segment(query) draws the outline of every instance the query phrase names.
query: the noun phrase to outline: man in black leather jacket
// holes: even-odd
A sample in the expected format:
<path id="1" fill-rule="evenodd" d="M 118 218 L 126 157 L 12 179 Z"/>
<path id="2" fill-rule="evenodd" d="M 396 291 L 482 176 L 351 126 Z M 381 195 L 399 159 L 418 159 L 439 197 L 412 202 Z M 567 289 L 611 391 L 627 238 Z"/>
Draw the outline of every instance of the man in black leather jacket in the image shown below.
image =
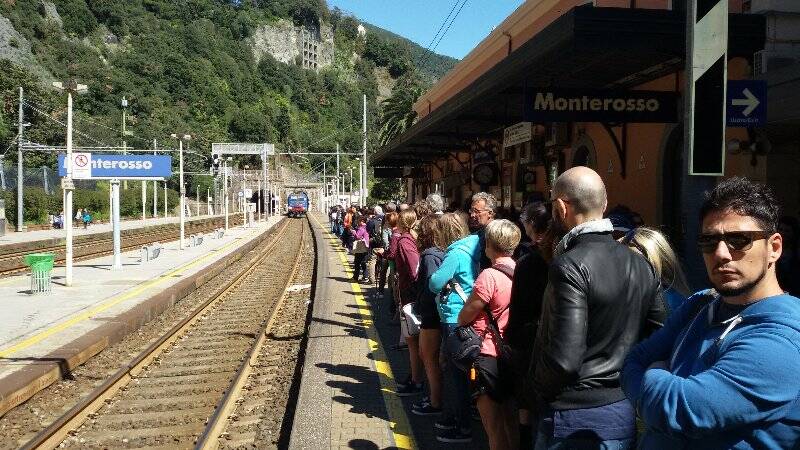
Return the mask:
<path id="1" fill-rule="evenodd" d="M 645 259 L 616 242 L 611 235 L 614 226 L 602 217 L 607 204 L 605 186 L 597 173 L 587 167 L 576 167 L 565 172 L 557 179 L 553 189 L 553 223 L 563 237 L 556 248 L 555 257 L 549 269 L 549 282 L 545 292 L 541 323 L 535 341 L 529 377 L 529 388 L 539 406 L 538 434 L 534 439 L 536 448 L 584 448 L 634 448 L 636 435 L 635 411 L 623 393 L 620 384 L 620 374 L 626 354 L 639 340 L 663 324 L 667 312 L 657 297 L 658 283 L 651 267 Z"/>

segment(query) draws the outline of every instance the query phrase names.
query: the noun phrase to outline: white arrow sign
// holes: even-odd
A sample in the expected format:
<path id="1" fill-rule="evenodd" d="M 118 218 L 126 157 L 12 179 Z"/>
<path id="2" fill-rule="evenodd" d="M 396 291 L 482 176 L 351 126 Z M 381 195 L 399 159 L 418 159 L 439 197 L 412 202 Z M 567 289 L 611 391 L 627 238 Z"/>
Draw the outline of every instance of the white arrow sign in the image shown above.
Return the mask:
<path id="1" fill-rule="evenodd" d="M 732 99 L 732 105 L 737 106 L 748 106 L 744 109 L 743 114 L 745 116 L 749 116 L 753 111 L 761 102 L 752 93 L 749 89 L 745 88 L 743 91 L 743 93 L 746 98 Z"/>

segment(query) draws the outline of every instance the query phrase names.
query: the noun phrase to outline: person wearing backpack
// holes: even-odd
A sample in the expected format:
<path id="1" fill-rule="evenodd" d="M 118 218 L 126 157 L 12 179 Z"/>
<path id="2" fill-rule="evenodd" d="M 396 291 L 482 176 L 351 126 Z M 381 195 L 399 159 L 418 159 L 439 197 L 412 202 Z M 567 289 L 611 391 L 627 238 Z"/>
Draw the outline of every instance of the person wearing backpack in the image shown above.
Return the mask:
<path id="1" fill-rule="evenodd" d="M 515 262 L 511 257 L 521 238 L 521 232 L 517 226 L 505 219 L 495 219 L 485 227 L 486 256 L 491 260 L 491 266 L 480 273 L 475 281 L 471 294 L 458 316 L 459 326 L 471 326 L 482 339 L 480 351 L 470 371 L 470 383 L 473 396 L 477 399 L 477 407 L 492 450 L 510 449 L 518 447 L 517 419 L 512 404 L 514 375 L 510 362 L 510 350 L 503 339 L 509 322 L 509 310 Z"/>
<path id="2" fill-rule="evenodd" d="M 473 283 L 478 273 L 481 256 L 479 237 L 475 235 L 469 235 L 466 219 L 457 213 L 446 213 L 440 219 L 442 246 L 446 249 L 443 263 L 430 277 L 427 288 L 436 295 L 448 286 L 458 285 L 460 290 L 450 289 L 447 294 L 443 294 L 437 307 L 442 324 L 443 345 L 458 326 L 458 316 L 472 290 Z M 449 443 L 471 443 L 471 426 L 469 388 L 467 374 L 450 359 L 443 357 L 443 390 L 445 399 L 443 416 L 434 425 L 442 432 L 436 436 L 438 441 Z M 442 354 L 447 354 L 444 348 Z"/>
<path id="3" fill-rule="evenodd" d="M 370 218 L 367 223 L 367 230 L 369 237 L 370 256 L 367 261 L 367 265 L 368 279 L 370 284 L 373 285 L 376 283 L 376 265 L 379 254 L 378 253 L 378 249 L 383 247 L 383 242 L 381 234 L 384 215 L 382 207 L 378 205 L 376 205 L 373 210 L 374 214 Z"/>

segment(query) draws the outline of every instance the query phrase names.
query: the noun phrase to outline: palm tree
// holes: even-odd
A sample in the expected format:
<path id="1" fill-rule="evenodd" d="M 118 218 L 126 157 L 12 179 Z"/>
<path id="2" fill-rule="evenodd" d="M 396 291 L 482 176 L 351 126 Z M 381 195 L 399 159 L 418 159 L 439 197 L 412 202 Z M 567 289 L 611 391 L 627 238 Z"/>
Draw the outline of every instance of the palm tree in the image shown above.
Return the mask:
<path id="1" fill-rule="evenodd" d="M 383 147 L 412 126 L 417 116 L 416 112 L 412 107 L 422 93 L 422 88 L 417 81 L 411 78 L 406 78 L 395 87 L 391 96 L 382 102 L 382 113 L 380 122 L 379 137 L 379 145 Z"/>

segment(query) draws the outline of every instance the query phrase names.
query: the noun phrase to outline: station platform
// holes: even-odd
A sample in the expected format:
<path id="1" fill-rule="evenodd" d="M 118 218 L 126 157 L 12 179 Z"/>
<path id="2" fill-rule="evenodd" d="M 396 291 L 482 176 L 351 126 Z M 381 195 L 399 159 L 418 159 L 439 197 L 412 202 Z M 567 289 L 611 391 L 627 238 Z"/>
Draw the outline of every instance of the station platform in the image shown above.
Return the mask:
<path id="1" fill-rule="evenodd" d="M 374 297 L 376 287 L 352 282 L 351 256 L 347 255 L 338 238 L 329 232 L 328 221 L 322 214 L 312 214 L 310 220 L 316 231 L 318 259 L 313 311 L 308 332 L 308 339 L 289 449 L 428 449 L 451 448 L 460 449 L 487 448 L 484 434 L 479 420 L 473 420 L 473 442 L 469 444 L 444 444 L 437 441 L 433 425 L 438 416 L 417 416 L 411 413 L 412 404 L 420 400 L 422 396 L 400 397 L 396 395 L 395 379 L 404 379 L 408 372 L 408 351 L 392 349 L 399 341 L 399 325 L 391 323 L 393 309 L 386 299 Z"/>
<path id="2" fill-rule="evenodd" d="M 4 235 L 0 237 L 0 246 L 12 245 L 21 243 L 53 239 L 65 238 L 66 234 L 65 229 L 47 229 L 19 232 L 8 232 Z M 162 217 L 132 220 L 125 220 L 120 222 L 120 230 L 144 228 L 152 226 L 174 223 L 179 223 L 180 218 L 176 216 L 171 216 L 166 218 Z M 108 233 L 112 231 L 112 223 L 107 223 L 91 224 L 88 228 L 84 229 L 82 225 L 73 227 L 74 236 L 79 236 L 104 233 Z M 185 218 L 187 222 L 223 216 L 209 215 L 202 215 L 200 216 L 193 216 Z M 228 216 L 233 217 L 233 213 Z"/>
<path id="3" fill-rule="evenodd" d="M 123 269 L 112 270 L 112 256 L 76 262 L 74 266 L 73 287 L 64 287 L 64 266 L 56 266 L 53 271 L 52 294 L 31 296 L 28 274 L 0 279 L 0 361 L 0 415 L 60 378 L 63 372 L 81 364 L 110 345 L 117 342 L 156 315 L 193 291 L 198 286 L 218 273 L 240 255 L 254 247 L 282 217 L 276 216 L 248 228 L 231 228 L 219 239 L 205 238 L 201 245 L 179 250 L 177 241 L 165 243 L 158 258 L 142 263 L 138 252 L 122 253 Z"/>

